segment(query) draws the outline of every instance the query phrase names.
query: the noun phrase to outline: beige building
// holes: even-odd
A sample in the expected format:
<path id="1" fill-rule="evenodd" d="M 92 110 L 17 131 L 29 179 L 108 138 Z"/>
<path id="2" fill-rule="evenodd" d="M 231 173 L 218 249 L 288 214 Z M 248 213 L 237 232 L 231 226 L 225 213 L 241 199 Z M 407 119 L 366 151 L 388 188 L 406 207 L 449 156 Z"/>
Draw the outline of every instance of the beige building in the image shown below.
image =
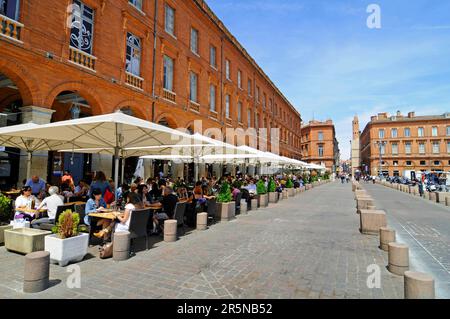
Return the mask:
<path id="1" fill-rule="evenodd" d="M 353 130 L 351 147 L 351 168 L 352 176 L 355 176 L 355 172 L 360 169 L 361 164 L 360 159 L 360 135 L 359 124 L 359 120 L 357 116 L 355 116 L 352 123 L 352 130 Z"/>

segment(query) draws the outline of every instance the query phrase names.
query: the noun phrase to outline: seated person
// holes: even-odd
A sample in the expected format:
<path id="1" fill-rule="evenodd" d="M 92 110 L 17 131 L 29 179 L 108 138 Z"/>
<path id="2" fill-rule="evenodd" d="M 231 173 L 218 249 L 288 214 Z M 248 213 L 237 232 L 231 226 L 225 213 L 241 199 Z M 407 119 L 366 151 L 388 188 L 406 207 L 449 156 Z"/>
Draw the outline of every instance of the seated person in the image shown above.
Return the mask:
<path id="1" fill-rule="evenodd" d="M 38 210 L 43 208 L 43 207 L 47 208 L 48 217 L 39 219 L 32 221 L 31 226 L 33 228 L 40 228 L 40 225 L 44 223 L 55 223 L 55 219 L 58 206 L 64 205 L 64 202 L 58 194 L 59 189 L 55 186 L 51 186 L 48 191 L 50 196 L 46 197 L 37 208 Z"/>
<path id="2" fill-rule="evenodd" d="M 85 208 L 85 216 L 84 221 L 86 225 L 90 225 L 90 220 L 91 218 L 87 215 L 90 213 L 95 213 L 102 209 L 100 208 L 105 208 L 107 207 L 106 203 L 103 199 L 102 197 L 102 193 L 100 189 L 94 189 L 92 192 L 92 196 L 87 202 Z"/>
<path id="3" fill-rule="evenodd" d="M 147 206 L 151 204 L 151 196 L 149 195 L 148 188 L 146 184 L 140 184 L 137 189 L 137 194 L 140 199 L 141 199 L 142 205 L 143 207 Z"/>
<path id="4" fill-rule="evenodd" d="M 237 185 L 233 185 L 232 188 L 232 192 L 233 200 L 236 201 L 237 196 L 240 192 L 239 187 L 238 189 Z"/>
<path id="5" fill-rule="evenodd" d="M 251 194 L 256 194 L 257 192 L 256 183 L 255 185 L 254 180 L 250 180 L 249 184 L 245 187 L 249 192 Z"/>
<path id="6" fill-rule="evenodd" d="M 15 200 L 15 208 L 16 206 L 15 218 L 17 217 L 21 217 L 29 221 L 33 220 L 35 215 L 21 211 L 21 209 L 33 209 L 35 208 L 33 203 L 36 203 L 36 198 L 31 194 L 33 189 L 29 186 L 24 186 L 21 191 L 21 195 Z"/>
<path id="7" fill-rule="evenodd" d="M 88 195 L 89 191 L 89 185 L 84 180 L 80 180 L 79 185 L 75 187 L 74 194 L 77 197 L 84 197 Z"/>
<path id="8" fill-rule="evenodd" d="M 153 219 L 154 225 L 153 233 L 156 233 L 157 231 L 158 226 L 161 225 L 161 220 L 162 222 L 165 220 L 174 218 L 174 214 L 177 201 L 178 203 L 178 198 L 175 194 L 174 196 L 173 190 L 169 187 L 165 187 L 167 188 L 164 188 L 163 198 L 161 202 L 163 210 L 163 211 L 164 212 L 155 214 Z"/>

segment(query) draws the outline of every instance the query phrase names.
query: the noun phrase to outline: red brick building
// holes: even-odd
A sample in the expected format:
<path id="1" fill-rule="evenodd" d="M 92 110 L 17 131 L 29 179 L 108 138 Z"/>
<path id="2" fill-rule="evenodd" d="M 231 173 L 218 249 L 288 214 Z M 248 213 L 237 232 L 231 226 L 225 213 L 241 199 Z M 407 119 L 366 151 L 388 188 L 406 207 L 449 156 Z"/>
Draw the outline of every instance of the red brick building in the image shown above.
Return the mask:
<path id="1" fill-rule="evenodd" d="M 306 162 L 325 166 L 331 172 L 335 172 L 339 166 L 340 157 L 338 143 L 336 137 L 334 124 L 331 119 L 323 122 L 317 121 L 311 121 L 302 127 L 301 132 L 301 144 L 302 160 Z"/>
<path id="2" fill-rule="evenodd" d="M 299 113 L 288 101 L 246 51 L 202 0 L 60 0 L 5 0 L 0 10 L 0 110 L 4 124 L 12 125 L 31 120 L 42 123 L 84 116 L 103 114 L 121 110 L 138 117 L 177 128 L 193 129 L 194 120 L 202 120 L 203 130 L 217 127 L 223 131 L 228 128 L 280 128 L 279 154 L 299 159 L 301 117 Z"/>

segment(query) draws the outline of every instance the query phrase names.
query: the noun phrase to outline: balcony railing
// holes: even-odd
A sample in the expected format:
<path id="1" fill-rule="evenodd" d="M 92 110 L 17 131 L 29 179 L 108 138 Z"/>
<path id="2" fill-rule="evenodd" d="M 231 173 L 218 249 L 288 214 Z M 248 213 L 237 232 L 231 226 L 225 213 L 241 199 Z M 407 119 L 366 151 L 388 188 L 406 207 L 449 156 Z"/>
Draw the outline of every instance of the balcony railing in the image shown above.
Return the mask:
<path id="1" fill-rule="evenodd" d="M 78 49 L 71 47 L 69 47 L 69 61 L 70 61 L 81 66 L 89 69 L 93 71 L 95 71 L 96 63 L 97 58 Z"/>
<path id="2" fill-rule="evenodd" d="M 175 103 L 176 99 L 176 93 L 173 92 L 165 89 L 163 89 L 163 98 L 167 100 Z"/>
<path id="3" fill-rule="evenodd" d="M 230 118 L 226 118 L 226 124 L 228 125 L 232 125 L 232 119 Z"/>
<path id="4" fill-rule="evenodd" d="M 131 86 L 140 90 L 143 90 L 143 87 L 144 79 L 128 72 L 126 72 L 126 84 L 130 85 Z"/>
<path id="5" fill-rule="evenodd" d="M 193 101 L 189 101 L 189 107 L 191 111 L 198 112 L 200 111 L 200 104 L 197 103 Z"/>
<path id="6" fill-rule="evenodd" d="M 12 40 L 16 41 L 21 42 L 21 34 L 22 30 L 24 27 L 24 25 L 5 16 L 1 15 L 0 16 L 0 35 Z"/>

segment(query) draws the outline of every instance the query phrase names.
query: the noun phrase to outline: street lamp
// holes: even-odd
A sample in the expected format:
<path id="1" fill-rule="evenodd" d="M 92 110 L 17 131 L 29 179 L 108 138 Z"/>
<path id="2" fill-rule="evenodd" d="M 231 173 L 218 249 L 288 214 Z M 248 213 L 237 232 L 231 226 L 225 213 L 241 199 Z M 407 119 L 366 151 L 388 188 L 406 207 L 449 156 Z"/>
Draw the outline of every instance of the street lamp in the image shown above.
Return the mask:
<path id="1" fill-rule="evenodd" d="M 376 141 L 375 143 L 379 148 L 379 171 L 380 181 L 382 178 L 382 150 L 387 143 L 388 142 L 384 141 L 379 140 L 381 141 Z"/>

